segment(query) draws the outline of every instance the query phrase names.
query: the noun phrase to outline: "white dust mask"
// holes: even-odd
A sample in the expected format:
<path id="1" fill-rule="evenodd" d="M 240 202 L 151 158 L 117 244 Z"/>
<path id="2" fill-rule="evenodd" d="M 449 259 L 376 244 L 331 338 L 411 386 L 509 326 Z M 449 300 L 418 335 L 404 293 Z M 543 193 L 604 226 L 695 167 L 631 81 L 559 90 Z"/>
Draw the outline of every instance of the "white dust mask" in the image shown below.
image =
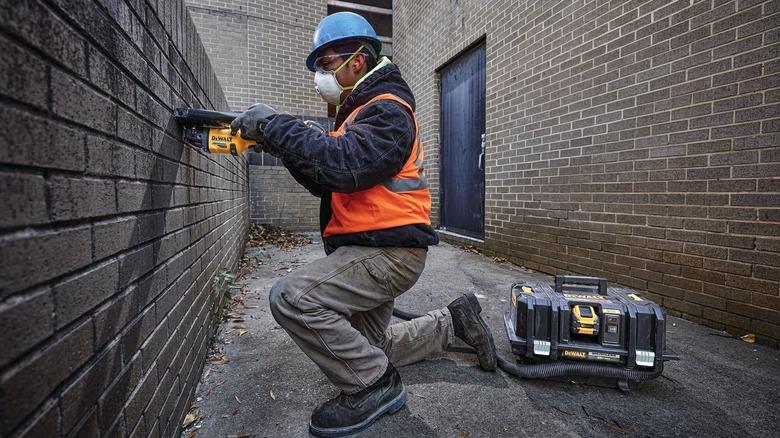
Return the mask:
<path id="1" fill-rule="evenodd" d="M 336 69 L 332 71 L 326 71 L 318 69 L 315 74 L 314 83 L 315 81 L 315 88 L 325 102 L 336 105 L 340 104 L 341 96 L 342 92 L 346 90 L 351 90 L 355 86 L 342 87 L 336 77 L 336 73 L 353 59 L 363 48 L 362 44 L 353 54 Z"/>

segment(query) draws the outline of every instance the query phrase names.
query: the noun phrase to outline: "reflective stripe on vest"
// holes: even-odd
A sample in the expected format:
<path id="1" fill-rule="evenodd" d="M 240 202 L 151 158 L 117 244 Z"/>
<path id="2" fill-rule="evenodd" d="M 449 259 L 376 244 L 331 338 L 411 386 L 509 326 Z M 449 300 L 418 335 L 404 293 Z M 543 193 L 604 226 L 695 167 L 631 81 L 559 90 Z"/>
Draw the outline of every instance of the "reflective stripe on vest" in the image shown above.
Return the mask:
<path id="1" fill-rule="evenodd" d="M 423 165 L 424 154 L 420 143 L 418 126 L 413 110 L 406 102 L 394 95 L 388 93 L 377 96 L 353 111 L 336 131 L 329 134 L 333 136 L 342 136 L 363 108 L 379 100 L 392 100 L 405 108 L 413 121 L 415 132 L 412 152 L 399 172 L 392 178 L 383 183 L 362 191 L 350 193 L 332 193 L 331 201 L 332 213 L 331 219 L 325 229 L 323 236 L 376 230 L 414 224 L 430 224 L 430 195 Z"/>
<path id="2" fill-rule="evenodd" d="M 416 178 L 411 178 L 399 179 L 393 178 L 383 183 L 384 186 L 389 190 L 395 192 L 400 192 L 424 189 L 428 188 L 427 179 L 424 174 L 424 166 L 421 157 L 421 145 L 417 145 L 414 164 L 419 170 Z M 415 132 L 415 143 L 418 142 L 417 135 L 416 120 L 414 122 L 416 131 Z M 410 113 L 413 119 L 414 115 Z"/>

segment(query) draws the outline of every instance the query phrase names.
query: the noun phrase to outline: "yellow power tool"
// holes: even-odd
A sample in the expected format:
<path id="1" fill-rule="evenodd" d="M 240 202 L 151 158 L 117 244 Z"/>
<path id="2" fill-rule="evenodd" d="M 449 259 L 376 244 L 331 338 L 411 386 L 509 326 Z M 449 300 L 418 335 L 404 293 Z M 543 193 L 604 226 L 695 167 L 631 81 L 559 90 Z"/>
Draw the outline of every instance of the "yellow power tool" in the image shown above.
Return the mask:
<path id="1" fill-rule="evenodd" d="M 255 141 L 242 138 L 240 134 L 232 135 L 229 125 L 240 113 L 215 111 L 190 108 L 177 108 L 174 112 L 174 118 L 183 126 L 182 140 L 191 146 L 212 153 L 229 153 L 237 156 L 257 146 Z"/>

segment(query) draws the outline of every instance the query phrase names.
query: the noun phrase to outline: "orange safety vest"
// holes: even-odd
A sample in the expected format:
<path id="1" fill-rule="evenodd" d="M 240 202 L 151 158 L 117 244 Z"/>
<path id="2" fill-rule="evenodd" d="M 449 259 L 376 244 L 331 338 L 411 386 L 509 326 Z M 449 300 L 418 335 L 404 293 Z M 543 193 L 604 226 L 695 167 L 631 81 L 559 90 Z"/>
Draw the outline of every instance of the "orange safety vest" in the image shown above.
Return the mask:
<path id="1" fill-rule="evenodd" d="M 324 237 L 335 235 L 377 230 L 415 224 L 430 224 L 431 200 L 423 165 L 423 149 L 420 143 L 418 124 L 410 105 L 395 95 L 387 93 L 376 96 L 363 105 L 355 109 L 345 120 L 337 130 L 328 134 L 332 136 L 342 136 L 363 108 L 379 100 L 390 100 L 401 104 L 411 115 L 415 129 L 414 143 L 409 157 L 400 171 L 389 180 L 365 190 L 349 193 L 333 192 L 331 198 L 332 216 L 323 233 Z"/>

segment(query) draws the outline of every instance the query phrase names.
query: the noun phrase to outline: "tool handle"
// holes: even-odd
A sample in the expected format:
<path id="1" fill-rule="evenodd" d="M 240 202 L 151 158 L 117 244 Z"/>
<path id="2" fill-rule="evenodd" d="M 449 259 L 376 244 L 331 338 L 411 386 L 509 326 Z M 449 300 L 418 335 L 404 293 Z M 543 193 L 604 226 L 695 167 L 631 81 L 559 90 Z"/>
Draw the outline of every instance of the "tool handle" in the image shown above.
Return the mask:
<path id="1" fill-rule="evenodd" d="M 584 276 L 562 275 L 555 275 L 555 291 L 562 294 L 565 288 L 576 291 L 589 291 L 589 288 L 577 287 L 577 285 L 597 286 L 599 295 L 606 295 L 607 291 L 608 283 L 606 278 Z"/>
<path id="2" fill-rule="evenodd" d="M 257 144 L 255 140 L 245 139 L 238 134 L 232 135 L 230 128 L 209 128 L 207 131 L 207 150 L 212 153 L 229 153 L 235 156 L 241 155 L 248 150 L 254 148 Z"/>

